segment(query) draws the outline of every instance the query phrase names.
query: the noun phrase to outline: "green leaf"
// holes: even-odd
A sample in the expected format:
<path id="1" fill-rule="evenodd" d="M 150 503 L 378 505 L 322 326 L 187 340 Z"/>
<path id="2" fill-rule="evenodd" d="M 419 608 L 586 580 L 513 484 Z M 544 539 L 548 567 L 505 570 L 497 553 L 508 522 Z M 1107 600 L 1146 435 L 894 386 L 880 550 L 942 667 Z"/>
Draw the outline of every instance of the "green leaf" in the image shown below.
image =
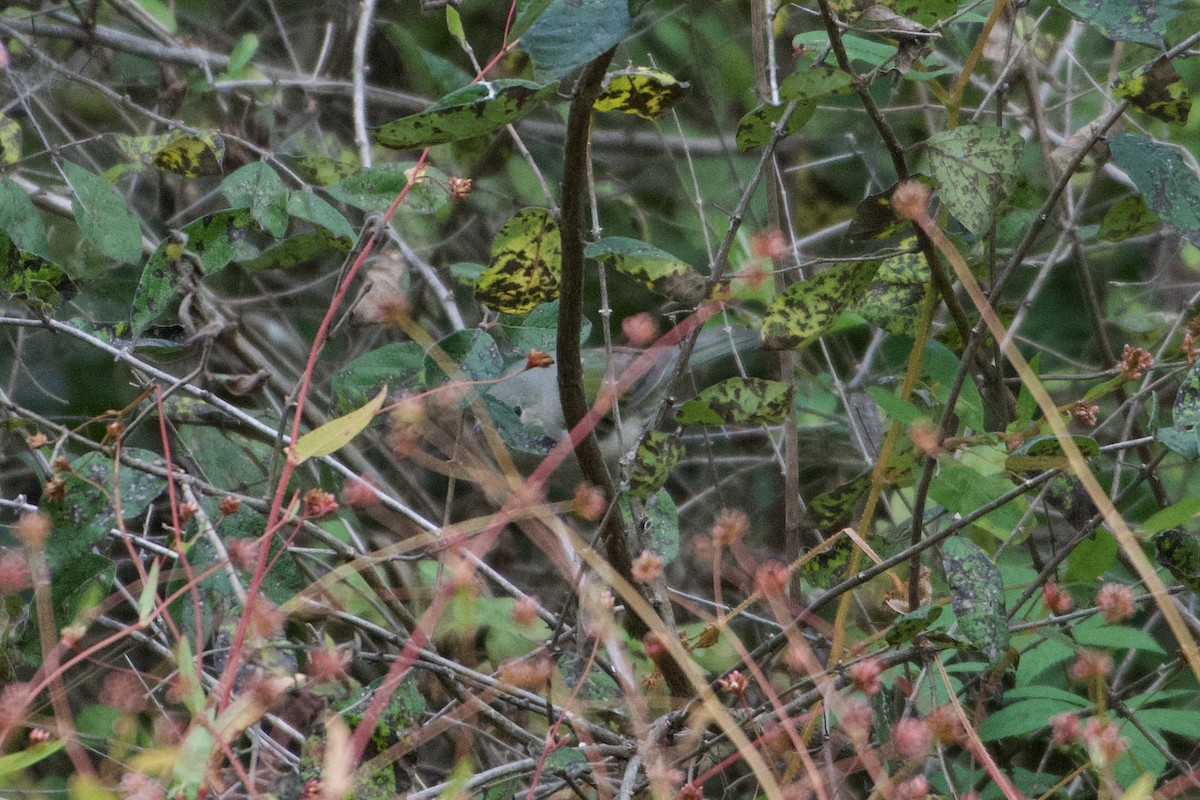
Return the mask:
<path id="1" fill-rule="evenodd" d="M 783 102 L 802 101 L 815 102 L 834 94 L 847 93 L 853 83 L 853 76 L 836 67 L 823 64 L 814 64 L 805 59 L 800 61 L 793 73 L 786 78 L 779 86 L 779 97 Z"/>
<path id="2" fill-rule="evenodd" d="M 862 62 L 872 67 L 877 67 L 894 58 L 896 51 L 896 47 L 853 34 L 845 34 L 842 39 L 847 55 L 853 61 Z M 793 37 L 793 47 L 816 50 L 822 52 L 829 47 L 829 37 L 825 30 L 813 30 Z"/>
<path id="3" fill-rule="evenodd" d="M 1044 471 L 1052 469 L 1066 469 L 1069 463 L 1058 437 L 1052 434 L 1031 437 L 1005 459 L 1005 468 L 1011 472 Z M 1099 455 L 1099 444 L 1093 437 L 1075 434 L 1072 439 L 1082 455 L 1087 459 Z"/>
<path id="4" fill-rule="evenodd" d="M 557 92 L 557 84 L 543 85 L 516 78 L 472 84 L 450 93 L 425 111 L 399 119 L 370 130 L 372 138 L 379 144 L 392 149 L 418 149 L 433 145 L 463 140 L 486 134 L 513 122 L 533 111 L 541 101 Z"/>
<path id="5" fill-rule="evenodd" d="M 618 111 L 652 121 L 656 120 L 664 114 L 685 94 L 690 84 L 678 80 L 669 74 L 660 70 L 644 67 L 635 67 L 630 69 L 613 72 L 606 76 L 604 85 L 593 106 L 597 112 Z"/>
<path id="6" fill-rule="evenodd" d="M 69 161 L 64 161 L 61 166 L 72 197 L 72 210 L 76 221 L 85 239 L 109 258 L 128 263 L 137 263 L 141 256 L 141 230 L 137 219 L 130 211 L 121 195 L 104 179 Z"/>
<path id="7" fill-rule="evenodd" d="M 1059 0 L 1062 7 L 1097 29 L 1109 40 L 1136 42 L 1154 47 L 1162 46 L 1168 22 L 1182 12 L 1175 0 Z"/>
<path id="8" fill-rule="evenodd" d="M 32 745 L 20 750 L 0 756 L 0 780 L 20 775 L 23 771 L 32 766 L 55 754 L 65 746 L 65 740 L 57 738 L 52 740 Z"/>
<path id="9" fill-rule="evenodd" d="M 353 238 L 335 236 L 323 227 L 313 231 L 291 235 L 253 258 L 245 259 L 239 262 L 244 270 L 251 272 L 273 269 L 288 269 L 326 255 L 332 251 L 342 253 L 349 251 L 353 245 Z"/>
<path id="10" fill-rule="evenodd" d="M 226 178 L 220 186 L 232 207 L 248 207 L 253 218 L 268 232 L 275 237 L 285 236 L 288 226 L 288 202 L 290 194 L 273 168 L 262 162 L 255 162 L 244 166 Z"/>
<path id="11" fill-rule="evenodd" d="M 628 0 L 553 0 L 530 26 L 521 38 L 521 44 L 532 60 L 535 74 L 539 80 L 555 80 L 601 55 L 625 38 L 632 22 Z"/>
<path id="12" fill-rule="evenodd" d="M 952 602 L 959 624 L 959 632 L 995 666 L 1002 661 L 1008 649 L 1008 623 L 1004 600 L 1003 584 L 999 570 L 983 551 L 969 539 L 960 536 L 950 538 L 942 544 L 942 563 L 951 588 Z"/>
<path id="13" fill-rule="evenodd" d="M 964 515 L 970 514 L 1011 488 L 1012 481 L 1003 473 L 985 474 L 963 463 L 949 461 L 942 464 L 930 486 L 929 497 L 952 512 Z M 1019 499 L 992 511 L 973 524 L 1000 539 L 1007 539 L 1017 528 L 1026 505 L 1024 498 Z"/>
<path id="14" fill-rule="evenodd" d="M 558 297 L 561 269 L 561 236 L 557 225 L 549 211 L 536 208 L 526 208 L 514 215 L 493 239 L 491 262 L 476 284 L 475 296 L 481 302 L 504 314 L 524 314 L 541 304 Z"/>
<path id="15" fill-rule="evenodd" d="M 623 237 L 607 237 L 585 246 L 585 257 L 612 263 L 617 271 L 628 276 L 657 294 L 693 307 L 707 297 L 710 290 L 710 283 L 689 265 L 671 254 L 640 241 Z"/>
<path id="16" fill-rule="evenodd" d="M 915 333 L 923 297 L 930 279 L 928 264 L 923 254 L 918 251 L 894 256 L 883 261 L 855 310 L 869 322 L 892 334 L 907 335 Z M 915 243 L 914 239 L 901 242 L 905 246 Z"/>
<path id="17" fill-rule="evenodd" d="M 385 212 L 408 183 L 416 164 L 407 163 L 387 163 L 359 170 L 339 182 L 326 188 L 329 195 L 342 202 L 367 212 Z M 432 167 L 425 167 L 409 192 L 401 208 L 418 213 L 435 213 L 449 205 L 446 174 Z"/>
<path id="18" fill-rule="evenodd" d="M 500 376 L 503 370 L 503 360 L 494 339 L 486 332 L 476 328 L 454 332 L 440 340 L 437 346 L 447 358 L 455 364 L 466 380 L 477 381 L 491 380 Z M 436 386 L 451 380 L 458 380 L 459 376 L 448 376 L 432 355 L 426 354 L 423 367 L 426 386 Z"/>
<path id="19" fill-rule="evenodd" d="M 736 134 L 737 147 L 743 152 L 766 144 L 773 134 L 775 127 L 781 119 L 787 105 L 762 104 L 745 114 L 739 122 Z M 816 106 L 816 101 L 802 101 L 797 103 L 789 118 L 783 136 L 790 135 L 802 129 L 812 116 Z"/>
<path id="20" fill-rule="evenodd" d="M 415 386 L 424 364 L 425 354 L 419 344 L 410 341 L 390 343 L 356 358 L 332 376 L 331 386 L 339 408 L 347 410 L 363 405 L 384 386 L 389 385 L 397 387 Z"/>
<path id="21" fill-rule="evenodd" d="M 536 307 L 526 315 L 502 315 L 498 323 L 512 349 L 518 353 L 526 354 L 533 349 L 548 353 L 556 353 L 559 307 L 559 300 L 553 300 Z M 583 318 L 580 336 L 581 345 L 588 340 L 591 330 L 590 320 Z"/>
<path id="22" fill-rule="evenodd" d="M 128 158 L 161 171 L 181 175 L 190 178 L 221 174 L 225 147 L 223 139 L 217 132 L 204 132 L 195 136 L 179 129 L 163 134 L 139 136 L 117 135 L 116 142 L 118 149 Z"/>
<path id="23" fill-rule="evenodd" d="M 885 634 L 885 640 L 891 647 L 896 647 L 906 644 L 928 629 L 941 615 L 943 608 L 937 605 L 927 605 L 902 615 L 895 620 Z"/>
<path id="24" fill-rule="evenodd" d="M 133 299 L 131 314 L 131 333 L 138 336 L 170 309 L 171 304 L 178 296 L 178 289 L 181 281 L 193 267 L 182 263 L 183 247 L 168 238 L 162 242 L 146 263 Z M 189 223 L 181 231 L 187 238 L 186 248 L 197 257 L 205 274 L 217 273 L 230 263 L 243 245 L 243 240 L 253 225 L 249 209 L 242 208 L 216 212 Z"/>
<path id="25" fill-rule="evenodd" d="M 22 133 L 19 123 L 0 112 L 0 165 L 11 165 L 20 160 L 22 153 Z"/>
<path id="26" fill-rule="evenodd" d="M 651 431 L 644 436 L 636 452 L 632 465 L 629 481 L 629 492 L 631 496 L 642 500 L 646 500 L 664 486 L 670 475 L 684 454 L 683 442 L 675 435 L 659 431 Z"/>
<path id="27" fill-rule="evenodd" d="M 730 378 L 700 392 L 697 397 L 684 403 L 676 413 L 676 422 L 682 425 L 759 424 L 777 424 L 782 422 L 792 408 L 793 388 L 791 384 L 757 378 Z"/>
<path id="28" fill-rule="evenodd" d="M 1151 209 L 1192 244 L 1200 246 L 1200 182 L 1179 147 L 1157 142 L 1139 134 L 1121 132 L 1110 139 L 1110 151 L 1118 166 L 1127 173 Z"/>
<path id="29" fill-rule="evenodd" d="M 1051 718 L 1056 714 L 1064 712 L 1081 713 L 1088 707 L 1085 698 L 1078 698 L 1078 703 L 1043 698 L 1035 700 L 1023 700 L 1009 704 L 987 717 L 979 727 L 979 736 L 982 741 L 989 742 L 1004 738 L 1024 736 L 1047 727 Z"/>
<path id="30" fill-rule="evenodd" d="M 1165 656 L 1165 651 L 1152 635 L 1137 628 L 1125 626 L 1100 624 L 1101 617 L 1094 617 L 1070 628 L 1071 637 L 1081 645 L 1107 649 L 1131 649 L 1151 653 L 1156 655 Z"/>
<path id="31" fill-rule="evenodd" d="M 1121 200 L 1109 209 L 1102 220 L 1098 237 L 1102 240 L 1114 242 L 1145 235 L 1157 231 L 1163 222 L 1147 205 L 1141 195 L 1132 195 Z"/>
<path id="32" fill-rule="evenodd" d="M 346 240 L 346 249 L 353 245 L 355 231 L 345 217 L 332 206 L 314 193 L 310 188 L 290 192 L 286 208 L 290 215 L 310 222 L 327 230 L 335 236 Z"/>
<path id="33" fill-rule="evenodd" d="M 226 74 L 234 78 L 241 77 L 258 49 L 259 45 L 259 37 L 252 33 L 244 33 L 230 53 Z"/>
<path id="34" fill-rule="evenodd" d="M 1084 540 L 1072 550 L 1068 560 L 1068 567 L 1063 576 L 1064 581 L 1074 583 L 1091 583 L 1115 565 L 1119 547 L 1114 537 L 1106 531 L 1097 530 L 1092 536 Z"/>
<path id="35" fill-rule="evenodd" d="M 383 404 L 388 393 L 385 385 L 371 401 L 354 411 L 329 421 L 312 431 L 299 437 L 291 447 L 291 459 L 297 466 L 310 458 L 332 454 L 346 445 L 369 425 Z"/>
<path id="36" fill-rule="evenodd" d="M 860 299 L 880 265 L 879 261 L 840 262 L 811 278 L 794 283 L 782 294 L 776 297 L 763 318 L 761 333 L 766 347 L 770 349 L 785 349 L 800 348 L 814 341 L 833 324 L 841 313 Z"/>
<path id="37" fill-rule="evenodd" d="M 52 576 L 86 552 L 116 526 L 116 506 L 114 502 L 114 472 L 112 459 L 100 453 L 88 453 L 71 462 L 71 470 L 61 476 L 65 482 L 62 500 L 45 502 L 45 508 L 51 517 L 54 526 L 47 542 L 46 554 Z M 122 463 L 119 471 L 120 485 L 120 510 L 123 518 L 130 519 L 139 516 L 165 489 L 165 480 Z M 126 458 L 139 460 L 149 464 L 161 463 L 158 455 L 150 451 L 125 447 L 121 453 Z"/>
<path id="38" fill-rule="evenodd" d="M 1152 515 L 1140 525 L 1140 533 L 1145 536 L 1153 535 L 1168 529 L 1182 526 L 1200 515 L 1200 497 L 1190 497 L 1160 510 Z"/>
<path id="39" fill-rule="evenodd" d="M 448 4 L 445 9 L 446 14 L 447 30 L 459 45 L 466 51 L 469 46 L 465 34 L 460 15 L 457 10 L 452 4 Z"/>
<path id="40" fill-rule="evenodd" d="M 1175 125 L 1186 124 L 1191 108 L 1191 101 L 1186 85 L 1180 78 L 1172 62 L 1164 56 L 1145 66 L 1133 71 L 1120 73 L 1113 87 L 1115 97 L 1128 99 L 1132 105 L 1148 115 Z"/>
<path id="41" fill-rule="evenodd" d="M 932 174 L 939 187 L 940 198 L 951 213 L 974 235 L 982 235 L 989 227 L 999 203 L 1009 195 L 1015 185 L 1018 164 L 1024 145 L 1020 134 L 1010 130 L 987 126 L 965 125 L 933 135 L 928 142 L 928 156 Z"/>
<path id="42" fill-rule="evenodd" d="M 49 258 L 49 247 L 42 218 L 24 190 L 9 178 L 0 176 L 0 229 L 6 232 L 13 243 L 18 249 L 39 255 L 45 258 Z"/>
<path id="43" fill-rule="evenodd" d="M 668 492 L 659 490 L 652 494 L 644 503 L 645 527 L 639 529 L 649 544 L 649 550 L 661 558 L 664 564 L 670 564 L 677 558 L 680 551 L 680 534 L 678 510 Z M 635 522 L 629 498 L 623 495 L 619 501 L 619 507 L 627 529 L 631 529 Z"/>

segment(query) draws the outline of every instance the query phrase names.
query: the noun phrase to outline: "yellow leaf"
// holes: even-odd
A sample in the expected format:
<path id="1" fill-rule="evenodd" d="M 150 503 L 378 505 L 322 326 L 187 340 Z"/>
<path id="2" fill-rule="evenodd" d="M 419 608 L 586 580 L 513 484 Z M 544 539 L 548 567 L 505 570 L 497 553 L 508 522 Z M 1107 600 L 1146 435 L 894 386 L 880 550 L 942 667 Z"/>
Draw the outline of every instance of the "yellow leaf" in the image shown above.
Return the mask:
<path id="1" fill-rule="evenodd" d="M 16 163 L 20 159 L 22 152 L 22 134 L 20 126 L 16 121 L 0 113 L 0 164 L 9 165 Z"/>
<path id="2" fill-rule="evenodd" d="M 363 406 L 347 414 L 332 420 L 297 439 L 290 449 L 292 461 L 298 465 L 310 458 L 329 455 L 344 446 L 367 427 L 383 404 L 388 388 L 384 386 L 374 398 Z"/>
<path id="3" fill-rule="evenodd" d="M 689 86 L 686 82 L 681 82 L 666 72 L 643 67 L 609 73 L 604 87 L 593 106 L 596 111 L 619 111 L 653 121 L 669 110 L 672 105 L 684 95 Z"/>
<path id="4" fill-rule="evenodd" d="M 561 268 L 561 234 L 549 211 L 536 208 L 526 208 L 514 215 L 495 237 L 492 247 L 492 261 L 477 281 L 475 296 L 481 302 L 502 313 L 520 315 L 527 313 L 537 306 L 558 297 Z"/>

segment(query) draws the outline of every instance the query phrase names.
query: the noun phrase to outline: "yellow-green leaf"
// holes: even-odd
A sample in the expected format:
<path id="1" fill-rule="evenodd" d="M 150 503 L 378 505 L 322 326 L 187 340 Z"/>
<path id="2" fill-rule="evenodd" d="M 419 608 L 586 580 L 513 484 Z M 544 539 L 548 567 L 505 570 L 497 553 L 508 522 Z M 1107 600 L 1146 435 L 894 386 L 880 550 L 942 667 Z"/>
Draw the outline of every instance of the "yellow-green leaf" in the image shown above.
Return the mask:
<path id="1" fill-rule="evenodd" d="M 623 237 L 606 237 L 585 247 L 585 254 L 588 258 L 610 262 L 620 272 L 630 277 L 655 293 L 688 305 L 696 305 L 710 295 L 711 283 L 693 269 L 690 265 L 671 254 L 640 241 Z"/>
<path id="2" fill-rule="evenodd" d="M 778 424 L 784 420 L 792 406 L 793 388 L 788 384 L 782 382 L 756 378 L 731 378 L 703 390 L 693 399 L 684 403 L 676 414 L 676 421 L 682 425 L 709 424 Z"/>
<path id="3" fill-rule="evenodd" d="M 1128 72 L 1121 73 L 1113 86 L 1114 96 L 1127 99 L 1137 108 L 1147 114 L 1172 124 L 1181 125 L 1187 122 L 1191 107 L 1191 101 L 1186 85 L 1180 78 L 1172 62 L 1164 56 L 1147 66 Z"/>
<path id="4" fill-rule="evenodd" d="M 686 82 L 681 82 L 666 72 L 646 67 L 638 67 L 611 73 L 607 76 L 605 85 L 594 104 L 594 109 L 601 112 L 618 111 L 653 121 L 660 117 L 677 101 L 684 95 L 689 86 Z"/>
<path id="5" fill-rule="evenodd" d="M 788 349 L 802 347 L 812 342 L 834 323 L 842 312 L 858 301 L 879 268 L 880 261 L 841 262 L 809 279 L 795 283 L 773 301 L 763 319 L 761 333 L 766 347 L 770 349 Z"/>
<path id="6" fill-rule="evenodd" d="M 20 159 L 22 152 L 22 132 L 18 122 L 0 113 L 0 164 L 11 165 Z"/>
<path id="7" fill-rule="evenodd" d="M 684 447 L 681 440 L 676 436 L 665 432 L 655 431 L 646 434 L 637 450 L 633 463 L 629 480 L 630 494 L 635 497 L 644 500 L 662 488 L 684 453 Z"/>
<path id="8" fill-rule="evenodd" d="M 221 173 L 225 148 L 222 137 L 215 132 L 204 132 L 194 135 L 181 131 L 172 131 L 164 134 L 141 136 L 118 135 L 116 141 L 118 147 L 128 158 L 161 171 L 182 175 L 189 178 L 208 175 L 217 175 Z"/>
<path id="9" fill-rule="evenodd" d="M 368 426 L 382 405 L 388 391 L 385 385 L 374 398 L 363 406 L 347 414 L 332 420 L 312 431 L 298 438 L 291 449 L 291 457 L 294 463 L 298 465 L 309 458 L 329 455 L 344 446 Z"/>
<path id="10" fill-rule="evenodd" d="M 761 104 L 743 116 L 739 122 L 735 138 L 738 149 L 743 152 L 764 145 L 770 140 L 775 128 L 782 117 L 787 105 Z M 795 107 L 787 122 L 782 136 L 787 136 L 803 128 L 812 115 L 816 107 L 815 101 L 806 100 L 797 102 Z"/>
<path id="11" fill-rule="evenodd" d="M 491 132 L 528 114 L 543 100 L 556 92 L 559 84 L 541 85 L 518 79 L 506 79 L 497 81 L 475 83 L 450 93 L 425 111 L 398 119 L 370 131 L 372 138 L 382 146 L 394 149 L 410 149 L 463 140 Z"/>
<path id="12" fill-rule="evenodd" d="M 920 312 L 920 306 L 930 279 L 928 264 L 920 251 L 900 254 L 884 260 L 861 300 L 856 307 L 856 311 L 871 323 L 892 334 L 910 334 L 914 332 Z M 903 241 L 901 246 L 916 246 L 915 237 Z"/>
<path id="13" fill-rule="evenodd" d="M 539 304 L 555 299 L 558 295 L 561 270 L 561 236 L 557 225 L 547 210 L 527 207 L 511 218 L 493 240 L 491 262 L 480 277 L 474 294 L 478 300 L 499 312 L 509 314 L 526 314 Z"/>

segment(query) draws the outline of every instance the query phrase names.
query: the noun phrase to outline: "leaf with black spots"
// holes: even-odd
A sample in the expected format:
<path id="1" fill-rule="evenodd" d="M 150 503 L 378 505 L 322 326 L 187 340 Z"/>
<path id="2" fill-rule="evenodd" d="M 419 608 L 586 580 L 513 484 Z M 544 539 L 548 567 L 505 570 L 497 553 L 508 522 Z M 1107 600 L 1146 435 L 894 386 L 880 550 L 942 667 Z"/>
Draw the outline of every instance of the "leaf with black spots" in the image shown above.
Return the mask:
<path id="1" fill-rule="evenodd" d="M 552 215 L 544 209 L 528 208 L 519 212 L 508 221 L 492 241 L 492 261 L 480 277 L 474 294 L 479 301 L 499 312 L 509 314 L 525 314 L 540 304 L 558 297 L 561 268 L 561 235 Z"/>
<path id="2" fill-rule="evenodd" d="M 892 334 L 901 335 L 914 333 L 920 313 L 920 306 L 930 280 L 928 262 L 920 251 L 900 254 L 884 260 L 861 300 L 855 307 L 859 314 L 876 326 Z M 908 239 L 901 243 L 907 246 L 915 245 L 915 239 Z"/>
<path id="3" fill-rule="evenodd" d="M 853 82 L 853 76 L 836 67 L 820 64 L 814 64 L 804 58 L 797 66 L 794 72 L 779 85 L 779 98 L 784 101 L 817 101 L 830 95 L 848 92 Z"/>
<path id="4" fill-rule="evenodd" d="M 1149 65 L 1130 72 L 1122 72 L 1112 88 L 1116 97 L 1128 99 L 1132 105 L 1149 115 L 1172 124 L 1179 125 L 1186 123 L 1191 109 L 1191 101 L 1186 84 L 1181 79 L 1172 62 L 1164 56 Z"/>
<path id="5" fill-rule="evenodd" d="M 678 437 L 669 433 L 653 430 L 645 435 L 636 451 L 631 470 L 629 481 L 629 493 L 634 497 L 645 500 L 664 486 L 670 475 L 684 454 L 684 446 Z"/>
<path id="6" fill-rule="evenodd" d="M 117 148 L 129 159 L 165 172 L 181 175 L 188 178 L 221 174 L 225 149 L 224 141 L 218 133 L 205 131 L 198 134 L 191 134 L 181 130 L 177 130 L 166 133 L 140 136 L 116 135 Z"/>
<path id="7" fill-rule="evenodd" d="M 505 79 L 468 85 L 449 94 L 423 112 L 407 116 L 370 130 L 371 137 L 378 143 L 392 149 L 418 149 L 433 145 L 458 141 L 485 134 L 514 122 L 534 110 L 540 102 L 557 92 L 557 84 L 544 85 L 517 79 Z"/>
<path id="8" fill-rule="evenodd" d="M 1131 195 L 1118 202 L 1107 211 L 1101 223 L 1098 239 L 1115 242 L 1149 234 L 1161 228 L 1162 221 L 1146 204 L 1141 195 Z"/>
<path id="9" fill-rule="evenodd" d="M 669 253 L 637 240 L 623 237 L 606 237 L 585 247 L 585 257 L 611 263 L 617 271 L 628 276 L 657 294 L 690 306 L 696 305 L 707 297 L 711 288 L 711 283 L 688 264 Z"/>
<path id="10" fill-rule="evenodd" d="M 824 536 L 830 536 L 848 525 L 855 509 L 866 495 L 870 487 L 873 470 L 868 469 L 850 480 L 813 498 L 808 504 L 808 508 L 812 526 L 819 530 Z"/>
<path id="11" fill-rule="evenodd" d="M 771 138 L 787 107 L 785 104 L 768 104 L 761 104 L 744 115 L 738 123 L 735 140 L 739 150 L 744 152 L 767 143 Z M 797 101 L 788 121 L 782 135 L 787 136 L 800 130 L 808 122 L 816 108 L 816 100 Z"/>
<path id="12" fill-rule="evenodd" d="M 891 647 L 898 647 L 908 643 L 927 630 L 940 616 L 942 612 L 942 606 L 934 605 L 927 605 L 902 615 L 895 620 L 885 634 L 885 640 Z"/>
<path id="13" fill-rule="evenodd" d="M 1016 183 L 1018 163 L 1025 144 L 1018 132 L 990 126 L 965 125 L 933 135 L 928 142 L 928 155 L 932 174 L 938 185 L 940 198 L 950 212 L 974 235 L 982 235 L 992 222 L 997 207 L 1011 192 Z"/>
<path id="14" fill-rule="evenodd" d="M 942 562 L 951 591 L 952 604 L 958 620 L 959 632 L 994 665 L 1001 663 L 1008 650 L 1008 623 L 1003 592 L 1003 583 L 999 570 L 988 556 L 976 544 L 959 535 L 946 540 L 942 545 Z"/>
<path id="15" fill-rule="evenodd" d="M 1127 173 L 1150 208 L 1192 244 L 1200 246 L 1200 181 L 1180 149 L 1176 146 L 1159 143 L 1139 134 L 1121 132 L 1110 139 L 1110 151 L 1118 166 Z"/>
<path id="16" fill-rule="evenodd" d="M 1178 529 L 1171 529 L 1160 533 L 1154 538 L 1157 559 L 1179 582 L 1195 593 L 1200 594 L 1200 544 L 1192 534 Z"/>
<path id="17" fill-rule="evenodd" d="M 1181 12 L 1180 4 L 1175 0 L 1060 0 L 1061 6 L 1101 32 L 1105 37 L 1113 41 L 1129 41 L 1157 47 L 1162 45 L 1168 23 Z"/>
<path id="18" fill-rule="evenodd" d="M 792 407 L 793 388 L 790 384 L 758 378 L 730 378 L 700 392 L 695 398 L 684 403 L 676 413 L 676 422 L 682 425 L 761 424 L 777 424 L 783 421 Z"/>
<path id="19" fill-rule="evenodd" d="M 191 267 L 180 263 L 184 247 L 169 238 L 162 242 L 146 263 L 133 298 L 131 313 L 132 336 L 138 336 L 170 309 L 173 301 L 177 299 L 181 282 Z M 187 238 L 186 249 L 195 255 L 204 273 L 210 275 L 220 271 L 238 256 L 246 247 L 244 239 L 254 225 L 249 208 L 240 208 L 215 212 L 189 223 L 181 231 Z"/>
<path id="20" fill-rule="evenodd" d="M 841 262 L 808 279 L 794 283 L 783 293 L 775 298 L 763 318 L 761 333 L 766 348 L 779 350 L 803 347 L 814 341 L 835 322 L 839 315 L 859 301 L 880 265 L 880 261 Z"/>
<path id="21" fill-rule="evenodd" d="M 606 76 L 605 83 L 593 106 L 597 112 L 617 111 L 638 116 L 649 121 L 657 120 L 685 95 L 689 85 L 660 70 L 643 67 L 636 67 L 611 73 Z"/>

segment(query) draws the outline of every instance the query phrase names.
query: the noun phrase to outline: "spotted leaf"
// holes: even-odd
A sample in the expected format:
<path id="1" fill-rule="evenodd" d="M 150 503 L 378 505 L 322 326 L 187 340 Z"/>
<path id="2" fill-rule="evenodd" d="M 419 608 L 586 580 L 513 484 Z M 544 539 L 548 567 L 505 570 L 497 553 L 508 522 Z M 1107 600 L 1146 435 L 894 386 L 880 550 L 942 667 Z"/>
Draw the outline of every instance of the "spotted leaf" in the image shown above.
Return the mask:
<path id="1" fill-rule="evenodd" d="M 645 500 L 663 487 L 684 453 L 684 446 L 678 437 L 667 432 L 651 431 L 644 436 L 637 450 L 632 466 L 629 480 L 630 494 L 634 497 Z"/>
<path id="2" fill-rule="evenodd" d="M 1156 556 L 1158 561 L 1181 583 L 1195 593 L 1200 593 L 1200 546 L 1194 536 L 1177 528 L 1160 532 L 1155 538 Z"/>
<path id="3" fill-rule="evenodd" d="M 1107 38 L 1114 41 L 1133 41 L 1153 47 L 1162 46 L 1168 22 L 1181 12 L 1178 0 L 1060 0 L 1061 6 L 1097 29 Z"/>
<path id="4" fill-rule="evenodd" d="M 221 173 L 225 149 L 222 137 L 214 132 L 205 132 L 195 135 L 179 130 L 162 134 L 139 136 L 117 135 L 116 140 L 117 147 L 127 158 L 162 171 L 181 175 L 190 178 L 206 175 L 217 175 Z"/>
<path id="5" fill-rule="evenodd" d="M 1016 182 L 1018 162 L 1025 143 L 1018 132 L 989 126 L 964 125 L 960 127 L 937 133 L 928 142 L 928 155 L 932 173 L 938 185 L 941 199 L 951 213 L 974 235 L 982 235 L 990 225 L 998 204 L 1010 194 Z"/>
<path id="6" fill-rule="evenodd" d="M 769 141 L 787 106 L 783 105 L 761 104 L 743 116 L 739 122 L 736 134 L 736 144 L 742 152 L 764 145 Z M 811 99 L 797 102 L 783 132 L 784 137 L 800 130 L 810 119 L 816 107 L 816 102 Z"/>
<path id="7" fill-rule="evenodd" d="M 783 421 L 792 407 L 793 387 L 783 382 L 754 378 L 731 378 L 701 391 L 695 398 L 684 403 L 676 414 L 676 421 L 682 425 L 713 424 L 777 424 Z"/>
<path id="8" fill-rule="evenodd" d="M 822 64 L 814 64 L 807 60 L 802 60 L 793 73 L 786 78 L 779 86 L 779 98 L 785 101 L 817 101 L 832 94 L 848 92 L 853 82 L 853 76 L 835 67 Z"/>
<path id="9" fill-rule="evenodd" d="M 1102 220 L 1098 237 L 1102 240 L 1114 242 L 1145 235 L 1158 230 L 1162 223 L 1161 219 L 1147 206 L 1144 199 L 1139 195 L 1130 195 L 1109 208 Z"/>
<path id="10" fill-rule="evenodd" d="M 630 277 L 655 293 L 688 305 L 696 305 L 708 296 L 710 285 L 708 281 L 685 262 L 666 252 L 640 241 L 623 237 L 607 237 L 586 246 L 585 253 L 586 257 L 612 263 L 616 270 Z"/>
<path id="11" fill-rule="evenodd" d="M 592 107 L 598 112 L 619 111 L 653 121 L 662 116 L 685 94 L 690 84 L 678 80 L 666 72 L 646 67 L 636 67 L 611 73 L 606 78 L 605 84 Z"/>
<path id="12" fill-rule="evenodd" d="M 900 335 L 914 333 L 920 312 L 920 306 L 930 279 L 928 263 L 920 251 L 901 254 L 884 260 L 862 299 L 856 306 L 856 310 L 871 323 L 890 333 Z M 908 240 L 903 244 L 913 244 L 916 240 Z"/>
<path id="13" fill-rule="evenodd" d="M 544 209 L 528 208 L 519 212 L 508 221 L 493 240 L 491 262 L 480 277 L 475 290 L 476 298 L 493 309 L 505 314 L 525 314 L 540 304 L 558 297 L 561 268 L 561 238 L 559 230 L 550 213 Z"/>
<path id="14" fill-rule="evenodd" d="M 274 169 L 261 161 L 244 166 L 226 178 L 220 186 L 232 207 L 247 207 L 255 220 L 269 233 L 280 238 L 287 232 L 289 216 L 288 211 L 289 192 Z"/>
<path id="15" fill-rule="evenodd" d="M 1159 143 L 1139 134 L 1121 132 L 1110 139 L 1110 150 L 1117 165 L 1127 173 L 1150 208 L 1192 244 L 1200 246 L 1200 182 L 1180 149 L 1176 146 Z"/>
<path id="16" fill-rule="evenodd" d="M 1165 57 L 1161 57 L 1149 65 L 1130 72 L 1121 73 L 1113 87 L 1115 96 L 1127 99 L 1138 109 L 1149 115 L 1175 125 L 1186 124 L 1191 107 L 1191 101 L 1186 85 L 1181 79 L 1171 61 Z"/>
<path id="17" fill-rule="evenodd" d="M 529 113 L 542 101 L 557 92 L 557 83 L 543 85 L 524 80 L 507 79 L 472 84 L 450 93 L 425 111 L 404 117 L 371 130 L 371 136 L 378 143 L 391 149 L 414 149 L 471 138 L 488 133 L 515 121 Z"/>
<path id="18" fill-rule="evenodd" d="M 812 342 L 834 323 L 840 314 L 860 299 L 879 267 L 880 261 L 838 263 L 811 278 L 795 283 L 773 301 L 763 319 L 761 333 L 766 347 L 770 349 L 800 348 Z"/>
<path id="19" fill-rule="evenodd" d="M 960 633 L 994 665 L 999 664 L 1006 655 L 1008 648 L 1008 624 L 1003 593 L 1003 582 L 999 571 L 990 558 L 973 542 L 961 536 L 950 538 L 942 544 L 942 562 L 951 591 L 952 604 L 958 620 Z"/>
<path id="20" fill-rule="evenodd" d="M 184 248 L 169 239 L 163 242 L 149 258 L 143 270 L 132 304 L 132 334 L 137 336 L 168 311 L 178 296 L 179 285 L 190 267 L 180 263 Z M 194 254 L 204 274 L 212 274 L 221 270 L 237 257 L 244 246 L 244 239 L 253 225 L 249 209 L 241 208 L 216 212 L 194 221 L 181 229 L 187 238 L 187 250 Z"/>

